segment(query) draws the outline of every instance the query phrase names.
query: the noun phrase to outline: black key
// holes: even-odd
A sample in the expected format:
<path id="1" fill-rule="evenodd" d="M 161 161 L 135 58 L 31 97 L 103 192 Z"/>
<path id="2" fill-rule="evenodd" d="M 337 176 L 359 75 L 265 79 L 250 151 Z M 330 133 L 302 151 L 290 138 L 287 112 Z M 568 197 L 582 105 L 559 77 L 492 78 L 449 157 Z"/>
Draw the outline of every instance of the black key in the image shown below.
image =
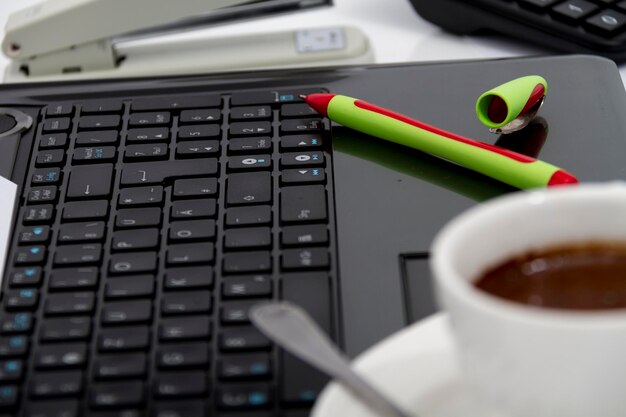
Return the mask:
<path id="1" fill-rule="evenodd" d="M 265 385 L 227 385 L 217 389 L 216 398 L 218 408 L 225 410 L 260 409 L 269 408 L 273 400 L 269 387 Z"/>
<path id="2" fill-rule="evenodd" d="M 312 318 L 326 334 L 333 335 L 330 314 L 331 310 L 330 291 L 330 282 L 327 274 L 319 273 L 309 273 L 307 274 L 299 274 L 283 275 L 281 289 L 281 299 L 301 306 Z M 303 403 L 309 405 L 315 400 L 328 381 L 326 377 L 308 365 L 288 354 L 282 352 L 280 357 L 282 373 L 281 396 L 282 401 L 290 404 Z"/>
<path id="3" fill-rule="evenodd" d="M 209 353 L 211 349 L 208 343 L 202 342 L 193 342 L 195 343 L 175 344 L 169 344 L 163 345 L 157 350 L 156 361 L 158 366 L 163 369 L 172 368 L 178 368 L 191 367 L 196 369 L 206 367 L 209 365 L 210 358 Z"/>
<path id="4" fill-rule="evenodd" d="M 282 137 L 280 141 L 280 146 L 281 150 L 293 150 L 304 149 L 321 148 L 323 144 L 322 140 L 322 136 L 318 134 L 310 134 L 308 135 L 291 135 Z"/>
<path id="5" fill-rule="evenodd" d="M 141 252 L 139 253 L 125 253 L 112 255 L 110 261 L 109 272 L 113 274 L 129 274 L 155 271 L 157 267 L 157 255 L 153 252 Z"/>
<path id="6" fill-rule="evenodd" d="M 78 400 L 52 400 L 48 401 L 28 402 L 25 407 L 26 410 L 24 416 L 27 417 L 80 417 L 79 410 L 79 404 Z"/>
<path id="7" fill-rule="evenodd" d="M 169 152 L 168 144 L 142 144 L 140 145 L 127 145 L 124 155 L 124 160 L 128 162 L 132 162 L 167 159 Z"/>
<path id="8" fill-rule="evenodd" d="M 184 179 L 176 180 L 174 184 L 173 197 L 179 199 L 194 198 L 198 197 L 213 196 L 217 194 L 218 188 L 217 178 L 194 178 L 192 179 Z"/>
<path id="9" fill-rule="evenodd" d="M 3 385 L 8 382 L 16 382 L 22 379 L 23 374 L 24 370 L 24 365 L 22 361 L 17 359 L 12 359 L 4 361 L 0 361 L 0 385 Z"/>
<path id="10" fill-rule="evenodd" d="M 39 291 L 32 289 L 21 289 L 17 290 L 7 290 L 4 294 L 4 306 L 7 311 L 32 311 L 37 308 L 39 300 Z"/>
<path id="11" fill-rule="evenodd" d="M 11 385 L 2 385 L 0 388 L 0 409 L 4 410 L 9 409 L 14 407 L 18 404 L 19 396 L 19 391 L 17 386 Z"/>
<path id="12" fill-rule="evenodd" d="M 250 322 L 249 317 L 249 311 L 251 307 L 258 303 L 258 299 L 253 301 L 237 302 L 225 302 L 221 304 L 220 313 L 220 319 L 221 323 L 226 325 L 239 324 L 247 324 Z"/>
<path id="13" fill-rule="evenodd" d="M 308 185 L 310 186 L 287 187 L 281 191 L 280 212 L 280 217 L 282 222 L 294 222 L 325 221 L 327 218 L 327 209 L 325 188 L 321 185 Z"/>
<path id="14" fill-rule="evenodd" d="M 67 191 L 67 197 L 74 199 L 92 199 L 105 197 L 106 198 L 110 196 L 113 176 L 113 166 L 110 164 L 105 164 L 101 165 L 94 165 L 74 167 L 71 173 Z"/>
<path id="15" fill-rule="evenodd" d="M 272 242 L 270 227 L 258 227 L 254 228 L 242 228 L 225 230 L 224 245 L 226 249 L 235 249 L 256 248 L 254 247 L 263 248 L 271 247 Z"/>
<path id="16" fill-rule="evenodd" d="M 102 324 L 128 324 L 149 322 L 152 318 L 152 302 L 149 300 L 139 300 L 137 301 L 111 302 L 104 305 L 102 311 Z"/>
<path id="17" fill-rule="evenodd" d="M 270 377 L 272 367 L 271 360 L 268 354 L 262 353 L 239 355 L 224 355 L 220 360 L 218 366 L 218 377 L 223 380 L 254 379 L 265 379 Z"/>
<path id="18" fill-rule="evenodd" d="M 217 122 L 221 120 L 221 111 L 218 109 L 196 109 L 192 110 L 186 110 L 182 111 L 179 119 L 181 124 L 190 123 Z"/>
<path id="19" fill-rule="evenodd" d="M 151 186 L 149 187 L 144 187 L 128 188 L 120 190 L 118 205 L 122 207 L 148 205 L 160 205 L 163 201 L 163 186 Z"/>
<path id="20" fill-rule="evenodd" d="M 37 373 L 30 379 L 30 396 L 36 398 L 52 398 L 77 396 L 82 393 L 83 387 L 83 376 L 82 371 L 74 370 L 72 371 L 63 371 L 55 372 Z"/>
<path id="21" fill-rule="evenodd" d="M 48 203 L 43 205 L 39 205 L 27 207 L 24 208 L 23 216 L 23 220 L 24 224 L 47 224 L 51 223 L 54 216 L 54 207 Z"/>
<path id="22" fill-rule="evenodd" d="M 318 132 L 322 130 L 324 126 L 322 119 L 288 119 L 282 121 L 280 129 L 282 133 L 293 133 L 314 132 Z"/>
<path id="23" fill-rule="evenodd" d="M 21 268 L 11 273 L 9 282 L 11 287 L 19 287 L 38 286 L 41 284 L 42 276 L 42 271 L 41 267 L 27 267 L 25 268 Z"/>
<path id="24" fill-rule="evenodd" d="M 181 142 L 177 145 L 176 152 L 177 158 L 202 158 L 210 156 L 217 156 L 219 153 L 219 141 L 207 140 L 205 141 L 189 141 Z"/>
<path id="25" fill-rule="evenodd" d="M 116 158 L 116 147 L 110 146 L 100 146 L 98 147 L 86 147 L 76 148 L 73 155 L 72 159 L 73 163 L 77 164 L 84 163 L 90 163 L 113 162 Z"/>
<path id="26" fill-rule="evenodd" d="M 302 152 L 286 153 L 281 156 L 281 166 L 289 168 L 297 168 L 317 166 L 323 166 L 325 162 L 324 154 L 320 151 L 315 151 L 311 152 Z"/>
<path id="27" fill-rule="evenodd" d="M 228 169 L 232 171 L 264 170 L 271 169 L 272 164 L 271 155 L 263 155 L 253 156 L 245 155 L 243 156 L 234 156 L 229 158 L 228 163 Z"/>
<path id="28" fill-rule="evenodd" d="M 116 277 L 111 277 L 107 280 L 105 294 L 108 299 L 140 297 L 150 297 L 154 294 L 156 278 L 152 275 L 138 275 L 136 276 Z"/>
<path id="29" fill-rule="evenodd" d="M 105 129 L 116 128 L 120 125 L 121 119 L 119 115 L 95 115 L 93 116 L 84 116 L 79 119 L 79 129 L 83 130 L 90 129 Z"/>
<path id="30" fill-rule="evenodd" d="M 166 290 L 183 290 L 192 289 L 213 288 L 214 276 L 213 268 L 209 266 L 202 266 L 200 267 L 174 268 L 166 271 L 165 282 L 164 286 Z"/>
<path id="31" fill-rule="evenodd" d="M 33 185 L 50 184 L 59 184 L 61 180 L 61 170 L 58 168 L 47 168 L 45 169 L 36 169 L 33 173 L 31 178 L 31 182 Z"/>
<path id="32" fill-rule="evenodd" d="M 118 382 L 95 384 L 91 387 L 89 401 L 92 408 L 115 408 L 141 406 L 144 401 L 144 387 L 142 383 L 138 381 L 130 382 Z"/>
<path id="33" fill-rule="evenodd" d="M 16 314 L 3 314 L 0 318 L 0 334 L 6 335 L 9 334 L 14 334 L 29 333 L 33 329 L 34 319 L 31 313 L 18 313 Z"/>
<path id="34" fill-rule="evenodd" d="M 82 113 L 118 113 L 122 111 L 123 107 L 123 103 L 118 100 L 110 100 L 100 101 L 95 102 L 88 102 L 83 104 L 82 109 Z"/>
<path id="35" fill-rule="evenodd" d="M 270 277 L 266 275 L 249 275 L 245 276 L 241 276 L 231 277 L 225 280 L 222 285 L 222 293 L 223 297 L 228 298 L 262 297 L 269 298 L 272 294 L 272 281 Z"/>
<path id="36" fill-rule="evenodd" d="M 159 338 L 163 341 L 176 341 L 194 339 L 208 340 L 211 335 L 211 331 L 210 318 L 206 316 L 190 316 L 183 318 L 176 318 L 162 319 L 159 328 Z"/>
<path id="37" fill-rule="evenodd" d="M 558 2 L 560 0 L 519 0 L 519 3 L 524 7 L 540 10 L 546 9 L 552 5 Z"/>
<path id="38" fill-rule="evenodd" d="M 54 264 L 58 266 L 78 264 L 91 264 L 100 262 L 102 254 L 102 245 L 98 244 L 85 244 L 81 245 L 75 245 L 58 247 L 55 253 Z"/>
<path id="39" fill-rule="evenodd" d="M 76 145 L 79 146 L 112 145 L 117 144 L 119 138 L 119 134 L 117 130 L 102 130 L 100 131 L 82 131 L 77 133 L 76 140 Z"/>
<path id="40" fill-rule="evenodd" d="M 58 342 L 73 340 L 84 340 L 89 338 L 91 334 L 91 319 L 88 317 L 72 317 L 68 318 L 48 318 L 41 324 L 40 338 L 43 341 Z"/>
<path id="41" fill-rule="evenodd" d="M 50 294 L 46 297 L 45 310 L 46 315 L 51 316 L 51 315 L 82 314 L 90 314 L 95 309 L 95 298 L 93 293 L 89 292 L 78 292 L 74 293 L 66 293 Z"/>
<path id="42" fill-rule="evenodd" d="M 227 182 L 227 201 L 228 205 L 256 204 L 267 203 L 271 202 L 272 198 L 272 178 L 269 172 L 262 171 L 258 172 L 240 173 L 229 175 Z"/>
<path id="43" fill-rule="evenodd" d="M 292 185 L 316 183 L 321 183 L 325 182 L 325 172 L 323 168 L 317 168 L 307 167 L 309 168 L 291 169 L 286 169 L 281 171 L 281 183 L 284 185 Z"/>
<path id="44" fill-rule="evenodd" d="M 199 371 L 192 371 L 188 372 L 176 372 L 157 375 L 155 379 L 154 393 L 157 397 L 164 398 L 177 398 L 202 396 L 206 395 L 208 388 L 208 380 L 205 372 Z M 188 414 L 183 415 L 187 416 Z"/>
<path id="45" fill-rule="evenodd" d="M 28 203 L 33 204 L 47 203 L 56 201 L 58 188 L 55 186 L 47 186 L 43 187 L 34 187 L 28 192 L 27 201 Z"/>
<path id="46" fill-rule="evenodd" d="M 221 96 L 214 94 L 208 94 L 204 95 L 184 96 L 162 96 L 142 98 L 135 98 L 131 106 L 132 111 L 161 110 L 192 109 L 206 107 L 219 107 L 221 104 Z"/>
<path id="47" fill-rule="evenodd" d="M 40 138 L 39 145 L 39 149 L 62 148 L 66 148 L 68 141 L 68 137 L 67 133 L 56 133 L 52 134 L 45 134 Z"/>
<path id="48" fill-rule="evenodd" d="M 596 5 L 590 2 L 583 0 L 570 0 L 556 6 L 552 10 L 555 17 L 570 21 L 575 21 L 587 16 L 598 9 Z"/>
<path id="49" fill-rule="evenodd" d="M 144 353 L 120 353 L 113 355 L 101 355 L 96 358 L 94 362 L 94 373 L 96 378 L 105 379 L 124 379 L 134 377 L 143 377 L 146 373 L 147 369 L 146 356 Z"/>
<path id="50" fill-rule="evenodd" d="M 204 401 L 196 400 L 198 401 L 180 401 L 160 403 L 155 403 L 153 406 L 153 413 L 152 417 L 205 417 L 209 415 L 205 405 Z"/>
<path id="51" fill-rule="evenodd" d="M 154 394 L 160 398 L 171 398 L 194 397 L 202 396 L 206 395 L 208 387 L 207 378 L 205 372 L 195 371 L 193 372 L 179 372 L 157 375 L 154 386 Z"/>
<path id="52" fill-rule="evenodd" d="M 215 217 L 217 210 L 217 205 L 215 199 L 203 199 L 199 200 L 188 200 L 176 201 L 172 203 L 171 219 L 187 219 L 209 217 Z"/>
<path id="53" fill-rule="evenodd" d="M 234 207 L 227 210 L 226 215 L 226 226 L 244 226 L 263 225 L 270 224 L 272 220 L 271 206 L 249 206 L 247 207 Z"/>
<path id="54" fill-rule="evenodd" d="M 133 142 L 164 142 L 169 141 L 169 129 L 165 127 L 156 127 L 154 128 L 145 128 L 129 129 L 127 136 L 127 141 L 132 143 Z"/>
<path id="55" fill-rule="evenodd" d="M 161 222 L 161 209 L 156 207 L 152 207 L 148 208 L 140 208 L 124 209 L 118 210 L 115 223 L 116 228 L 131 228 L 142 227 L 159 226 Z"/>
<path id="56" fill-rule="evenodd" d="M 162 183 L 165 179 L 181 177 L 212 176 L 218 173 L 218 164 L 217 159 L 194 159 L 190 160 L 168 161 L 141 163 L 126 167 L 122 170 L 121 181 L 121 185 L 139 185 L 158 184 Z"/>
<path id="57" fill-rule="evenodd" d="M 195 314 L 200 313 L 209 313 L 212 308 L 212 294 L 208 291 L 194 291 L 196 292 L 174 293 L 164 295 L 161 300 L 161 311 L 162 315 Z"/>
<path id="58" fill-rule="evenodd" d="M 129 122 L 129 126 L 137 127 L 140 126 L 150 126 L 169 125 L 171 118 L 170 112 L 152 112 L 134 113 L 130 115 Z"/>
<path id="59" fill-rule="evenodd" d="M 150 249 L 158 247 L 159 243 L 160 232 L 159 229 L 154 228 L 150 229 L 126 230 L 117 231 L 113 236 L 112 249 L 120 251 L 146 249 Z"/>
<path id="60" fill-rule="evenodd" d="M 35 365 L 38 369 L 59 368 L 72 368 L 81 367 L 87 363 L 87 359 L 88 353 L 86 344 L 75 343 L 73 344 L 56 344 L 40 345 L 34 355 Z"/>
<path id="61" fill-rule="evenodd" d="M 150 341 L 150 333 L 147 326 L 133 326 L 131 327 L 109 328 L 105 328 L 101 330 L 98 339 L 98 346 L 100 351 L 107 352 L 113 352 L 135 350 L 143 350 L 149 347 Z"/>
<path id="62" fill-rule="evenodd" d="M 54 118 L 45 120 L 43 126 L 43 132 L 57 132 L 66 131 L 70 129 L 71 123 L 71 119 L 66 117 L 59 118 Z"/>
<path id="63" fill-rule="evenodd" d="M 272 150 L 272 141 L 270 137 L 266 136 L 264 137 L 245 137 L 233 138 L 229 140 L 228 146 L 228 150 L 230 154 L 252 153 L 263 152 L 267 152 Z"/>
<path id="64" fill-rule="evenodd" d="M 223 267 L 223 272 L 228 273 L 242 273 L 269 272 L 272 268 L 271 255 L 269 251 L 256 251 L 254 252 L 241 252 L 224 254 Z"/>
<path id="65" fill-rule="evenodd" d="M 104 219 L 107 217 L 108 213 L 109 202 L 104 200 L 99 200 L 97 201 L 71 202 L 65 203 L 63 210 L 63 220 L 71 221 L 80 220 L 91 220 Z"/>
<path id="66" fill-rule="evenodd" d="M 16 265 L 20 265 L 39 264 L 44 262 L 46 258 L 46 253 L 45 246 L 37 245 L 39 246 L 31 246 L 20 248 L 15 252 L 14 262 Z"/>
<path id="67" fill-rule="evenodd" d="M 47 242 L 50 236 L 50 226 L 26 226 L 21 229 L 18 235 L 18 240 L 20 244 L 40 243 Z"/>
<path id="68" fill-rule="evenodd" d="M 331 335 L 333 334 L 330 314 L 331 310 L 330 289 L 330 280 L 328 274 L 317 272 L 310 272 L 308 273 L 301 273 L 283 274 L 281 281 L 281 292 L 280 299 L 301 306 L 317 323 L 325 333 Z"/>
<path id="69" fill-rule="evenodd" d="M 230 116 L 231 120 L 266 120 L 272 118 L 272 110 L 270 106 L 246 106 L 244 107 L 232 107 L 230 112 Z"/>
<path id="70" fill-rule="evenodd" d="M 58 236 L 58 241 L 61 243 L 73 243 L 87 241 L 99 241 L 103 239 L 105 235 L 105 223 L 100 221 L 101 222 L 86 222 L 65 224 L 61 226 Z"/>
<path id="71" fill-rule="evenodd" d="M 586 20 L 586 25 L 589 30 L 603 35 L 612 36 L 622 31 L 626 28 L 626 14 L 611 10 L 605 10 L 591 17 Z"/>
<path id="72" fill-rule="evenodd" d="M 229 133 L 233 136 L 254 136 L 271 135 L 272 131 L 272 126 L 270 122 L 266 121 L 259 121 L 257 122 L 234 122 L 230 124 Z"/>
<path id="73" fill-rule="evenodd" d="M 205 240 L 210 240 L 214 238 L 216 234 L 216 225 L 214 220 L 191 220 L 187 221 L 178 221 L 170 223 L 169 237 L 170 241 L 182 241 Z"/>
<path id="74" fill-rule="evenodd" d="M 256 350 L 265 350 L 270 348 L 271 344 L 270 340 L 255 328 L 251 327 L 238 327 L 236 328 L 223 328 L 219 340 L 219 346 L 222 351 L 228 352 Z"/>
<path id="75" fill-rule="evenodd" d="M 322 269 L 328 269 L 330 265 L 330 255 L 327 248 L 301 248 L 299 249 L 287 249 L 282 252 L 281 266 L 283 270 L 299 270 Z"/>
<path id="76" fill-rule="evenodd" d="M 287 405 L 312 406 L 324 387 L 328 384 L 330 378 L 293 356 L 285 352 L 281 351 L 279 357 L 281 373 L 280 396 L 281 402 Z"/>
<path id="77" fill-rule="evenodd" d="M 80 290 L 95 289 L 98 282 L 98 269 L 94 267 L 85 267 L 81 268 L 61 269 L 56 269 L 52 272 L 49 283 L 49 288 L 52 290 Z"/>
<path id="78" fill-rule="evenodd" d="M 300 102 L 304 101 L 299 97 L 301 93 L 307 95 L 309 91 L 270 91 L 250 92 L 234 93 L 231 97 L 231 105 L 234 106 L 254 105 L 261 104 L 286 103 Z M 312 90 L 309 92 L 319 92 L 319 90 Z"/>
<path id="79" fill-rule="evenodd" d="M 168 246 L 167 257 L 167 265 L 177 265 L 179 266 L 193 264 L 201 264 L 212 263 L 214 259 L 214 247 L 213 243 L 208 242 L 204 243 L 179 244 Z"/>
<path id="80" fill-rule="evenodd" d="M 46 116 L 67 116 L 72 115 L 74 109 L 72 104 L 64 103 L 54 103 L 56 104 L 51 104 L 47 106 L 46 112 Z"/>
<path id="81" fill-rule="evenodd" d="M 0 337 L 0 358 L 12 357 L 21 356 L 25 355 L 28 351 L 29 345 L 28 338 L 24 336 L 14 336 L 10 337 Z"/>
<path id="82" fill-rule="evenodd" d="M 319 113 L 314 110 L 309 106 L 305 103 L 297 103 L 295 104 L 284 104 L 281 106 L 280 113 L 281 117 L 286 118 L 294 118 L 315 116 L 319 116 Z"/>
<path id="83" fill-rule="evenodd" d="M 218 138 L 221 134 L 221 129 L 219 124 L 200 124 L 198 125 L 187 125 L 179 127 L 178 136 L 178 140 L 188 140 L 208 138 Z"/>

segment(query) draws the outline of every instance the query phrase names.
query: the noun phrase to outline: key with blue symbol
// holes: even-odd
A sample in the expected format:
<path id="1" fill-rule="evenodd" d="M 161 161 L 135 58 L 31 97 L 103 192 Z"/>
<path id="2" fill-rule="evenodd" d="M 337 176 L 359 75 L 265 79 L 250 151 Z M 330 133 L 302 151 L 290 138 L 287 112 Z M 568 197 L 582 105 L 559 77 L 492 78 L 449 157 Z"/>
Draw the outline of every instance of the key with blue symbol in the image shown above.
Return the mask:
<path id="1" fill-rule="evenodd" d="M 7 311 L 29 310 L 33 310 L 37 307 L 39 299 L 39 295 L 37 290 L 29 289 L 23 289 L 19 290 L 10 290 L 5 293 L 5 307 Z"/>
<path id="2" fill-rule="evenodd" d="M 45 259 L 46 255 L 46 251 L 44 246 L 39 245 L 35 246 L 22 247 L 18 249 L 15 254 L 15 265 L 33 264 L 37 264 L 42 263 Z"/>
<path id="3" fill-rule="evenodd" d="M 38 243 L 47 242 L 49 238 L 50 234 L 50 226 L 32 226 L 30 227 L 25 227 L 20 231 L 19 236 L 19 244 Z"/>

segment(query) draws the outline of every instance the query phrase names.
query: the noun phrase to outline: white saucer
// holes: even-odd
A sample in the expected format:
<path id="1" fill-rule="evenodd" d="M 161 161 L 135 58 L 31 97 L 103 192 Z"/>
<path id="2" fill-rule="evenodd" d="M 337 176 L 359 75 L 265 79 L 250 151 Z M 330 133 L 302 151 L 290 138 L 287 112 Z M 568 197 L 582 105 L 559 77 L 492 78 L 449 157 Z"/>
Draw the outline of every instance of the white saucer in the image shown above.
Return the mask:
<path id="1" fill-rule="evenodd" d="M 358 357 L 354 362 L 355 369 L 396 402 L 419 417 L 506 417 L 481 404 L 469 394 L 460 374 L 449 329 L 448 316 L 440 313 L 410 326 L 382 341 Z M 365 407 L 340 385 L 332 382 L 321 394 L 313 410 L 312 417 L 380 417 Z"/>

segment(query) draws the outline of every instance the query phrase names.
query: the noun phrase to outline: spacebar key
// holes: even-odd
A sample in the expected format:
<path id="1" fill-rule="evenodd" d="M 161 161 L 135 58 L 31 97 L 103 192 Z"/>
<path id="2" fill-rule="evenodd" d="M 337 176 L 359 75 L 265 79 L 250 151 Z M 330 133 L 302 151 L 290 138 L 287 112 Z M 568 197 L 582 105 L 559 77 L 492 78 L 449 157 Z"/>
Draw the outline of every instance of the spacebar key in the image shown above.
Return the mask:
<path id="1" fill-rule="evenodd" d="M 177 160 L 130 164 L 122 169 L 121 180 L 121 185 L 158 184 L 169 178 L 207 176 L 213 176 L 217 174 L 218 170 L 218 163 L 216 158 L 209 159 Z"/>

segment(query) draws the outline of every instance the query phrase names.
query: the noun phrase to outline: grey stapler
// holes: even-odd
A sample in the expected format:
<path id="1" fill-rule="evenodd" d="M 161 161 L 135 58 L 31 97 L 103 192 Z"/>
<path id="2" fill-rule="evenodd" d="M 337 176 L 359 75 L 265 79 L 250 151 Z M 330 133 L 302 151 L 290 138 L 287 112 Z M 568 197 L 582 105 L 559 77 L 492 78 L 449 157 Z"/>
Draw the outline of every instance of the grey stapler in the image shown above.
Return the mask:
<path id="1" fill-rule="evenodd" d="M 366 36 L 357 28 L 345 26 L 274 32 L 215 38 L 188 38 L 163 42 L 119 41 L 124 35 L 230 7 L 248 4 L 250 0 L 48 0 L 14 13 L 9 17 L 2 46 L 3 53 L 13 61 L 8 67 L 5 76 L 6 82 L 126 77 L 240 70 L 363 63 L 372 62 L 373 56 Z"/>

